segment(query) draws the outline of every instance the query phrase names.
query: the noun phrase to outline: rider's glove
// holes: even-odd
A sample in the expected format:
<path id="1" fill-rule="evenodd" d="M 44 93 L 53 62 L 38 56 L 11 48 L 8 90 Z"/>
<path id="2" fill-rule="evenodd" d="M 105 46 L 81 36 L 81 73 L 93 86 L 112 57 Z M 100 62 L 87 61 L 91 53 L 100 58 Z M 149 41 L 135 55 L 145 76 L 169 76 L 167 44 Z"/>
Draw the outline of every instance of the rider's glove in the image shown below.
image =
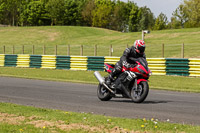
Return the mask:
<path id="1" fill-rule="evenodd" d="M 126 68 L 130 68 L 131 67 L 131 63 L 130 65 L 127 61 L 123 61 L 122 63 L 124 67 L 125 65 Z"/>

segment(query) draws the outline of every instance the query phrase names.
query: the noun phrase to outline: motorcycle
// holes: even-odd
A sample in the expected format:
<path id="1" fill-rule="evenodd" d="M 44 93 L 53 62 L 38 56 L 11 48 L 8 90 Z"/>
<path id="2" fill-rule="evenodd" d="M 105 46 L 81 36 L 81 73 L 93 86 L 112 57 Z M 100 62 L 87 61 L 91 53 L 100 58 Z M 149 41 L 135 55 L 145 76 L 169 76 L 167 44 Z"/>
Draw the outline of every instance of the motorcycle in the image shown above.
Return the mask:
<path id="1" fill-rule="evenodd" d="M 123 65 L 122 71 L 120 75 L 112 81 L 110 85 L 108 85 L 104 82 L 108 79 L 108 76 L 102 77 L 98 71 L 95 71 L 94 74 L 97 79 L 99 82 L 99 84 L 97 90 L 97 94 L 98 98 L 102 101 L 108 101 L 112 98 L 130 98 L 135 103 L 139 103 L 143 102 L 146 98 L 149 92 L 149 89 L 148 80 L 151 74 L 151 72 L 149 68 L 148 69 L 148 64 L 145 58 L 141 57 L 136 59 L 134 58 L 130 59 L 134 62 L 135 65 L 130 65 L 130 67 L 126 67 Z M 105 69 L 106 72 L 111 73 L 115 66 L 115 65 L 107 63 L 104 63 Z M 128 91 L 125 91 L 125 89 L 128 90 Z"/>

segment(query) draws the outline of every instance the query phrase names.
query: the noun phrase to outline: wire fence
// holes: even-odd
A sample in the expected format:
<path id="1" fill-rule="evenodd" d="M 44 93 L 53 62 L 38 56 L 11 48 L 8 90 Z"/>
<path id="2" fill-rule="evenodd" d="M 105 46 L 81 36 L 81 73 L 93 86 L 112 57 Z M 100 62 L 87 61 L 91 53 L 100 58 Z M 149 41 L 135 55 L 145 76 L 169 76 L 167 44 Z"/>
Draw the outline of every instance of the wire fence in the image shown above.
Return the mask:
<path id="1" fill-rule="evenodd" d="M 125 45 L 53 45 L 55 46 L 49 45 L 16 45 L 10 46 L 12 45 L 5 45 L 7 46 L 2 46 L 2 48 L 0 48 L 0 53 L 3 54 L 20 54 L 45 55 L 66 55 L 71 56 L 69 55 L 82 56 L 121 56 L 126 48 L 131 46 Z M 148 58 L 173 58 L 198 57 L 198 54 L 200 51 L 196 50 L 196 52 L 189 52 L 194 50 L 190 49 L 190 44 L 186 44 L 182 43 L 184 44 L 163 44 L 147 45 L 145 53 Z"/>

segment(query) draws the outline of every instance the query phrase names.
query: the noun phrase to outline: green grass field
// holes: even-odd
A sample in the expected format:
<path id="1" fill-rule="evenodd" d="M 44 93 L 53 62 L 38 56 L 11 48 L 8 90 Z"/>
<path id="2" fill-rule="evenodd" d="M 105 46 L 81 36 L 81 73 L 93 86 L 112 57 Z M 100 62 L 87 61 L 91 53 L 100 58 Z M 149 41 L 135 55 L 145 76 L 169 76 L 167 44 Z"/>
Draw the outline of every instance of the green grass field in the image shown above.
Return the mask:
<path id="1" fill-rule="evenodd" d="M 163 122 L 159 121 L 159 119 L 152 118 L 150 119 L 131 119 L 123 118 L 109 117 L 101 115 L 95 115 L 91 112 L 92 113 L 83 113 L 85 112 L 80 113 L 70 112 L 57 110 L 53 110 L 41 108 L 36 108 L 27 106 L 15 105 L 17 104 L 0 103 L 0 132 L 5 133 L 46 133 L 69 133 L 103 133 L 101 132 L 109 133 L 113 132 L 114 133 L 124 133 L 128 132 L 135 133 L 164 133 L 162 132 L 171 133 L 198 133 L 200 130 L 200 126 L 195 126 L 180 124 L 174 124 L 167 122 L 169 121 Z"/>
<path id="2" fill-rule="evenodd" d="M 69 43 L 71 48 L 70 53 L 72 55 L 80 55 L 80 45 L 83 45 L 84 47 L 83 55 L 88 56 L 94 56 L 94 45 L 97 45 L 98 53 L 97 51 L 97 56 L 109 56 L 109 48 L 112 43 L 114 51 L 112 56 L 121 56 L 123 51 L 127 45 L 132 46 L 135 39 L 141 39 L 141 32 L 125 33 L 104 29 L 91 27 L 82 27 L 64 26 L 60 26 L 50 27 L 48 26 L 44 27 L 0 27 L 0 53 L 3 53 L 3 46 L 6 45 L 6 54 L 12 54 L 13 44 L 15 47 L 15 53 L 18 54 L 22 53 L 22 45 L 26 46 L 25 47 L 25 54 L 32 54 L 32 45 L 36 46 L 35 47 L 35 54 L 43 54 L 43 46 L 46 45 L 46 54 L 55 54 L 55 45 L 58 45 L 58 55 L 67 55 L 67 46 Z M 153 31 L 152 30 L 150 34 L 146 34 L 145 39 L 147 45 L 146 52 L 147 57 L 151 58 L 155 58 L 162 57 L 162 44 L 165 43 L 165 57 L 181 58 L 181 46 L 184 42 L 185 46 L 185 57 L 189 58 L 199 57 L 200 49 L 200 28 L 192 28 L 190 29 L 164 30 L 160 31 Z"/>

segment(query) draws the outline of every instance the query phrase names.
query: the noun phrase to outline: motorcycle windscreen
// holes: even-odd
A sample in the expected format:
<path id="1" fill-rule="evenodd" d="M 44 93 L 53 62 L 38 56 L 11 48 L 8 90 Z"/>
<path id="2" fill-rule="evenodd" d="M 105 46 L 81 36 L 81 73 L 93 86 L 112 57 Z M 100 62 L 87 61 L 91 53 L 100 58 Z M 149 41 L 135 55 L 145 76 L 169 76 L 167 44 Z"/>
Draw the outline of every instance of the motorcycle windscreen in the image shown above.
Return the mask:
<path id="1" fill-rule="evenodd" d="M 137 59 L 140 64 L 144 67 L 147 72 L 148 72 L 149 68 L 148 67 L 148 63 L 144 57 L 140 57 Z"/>

